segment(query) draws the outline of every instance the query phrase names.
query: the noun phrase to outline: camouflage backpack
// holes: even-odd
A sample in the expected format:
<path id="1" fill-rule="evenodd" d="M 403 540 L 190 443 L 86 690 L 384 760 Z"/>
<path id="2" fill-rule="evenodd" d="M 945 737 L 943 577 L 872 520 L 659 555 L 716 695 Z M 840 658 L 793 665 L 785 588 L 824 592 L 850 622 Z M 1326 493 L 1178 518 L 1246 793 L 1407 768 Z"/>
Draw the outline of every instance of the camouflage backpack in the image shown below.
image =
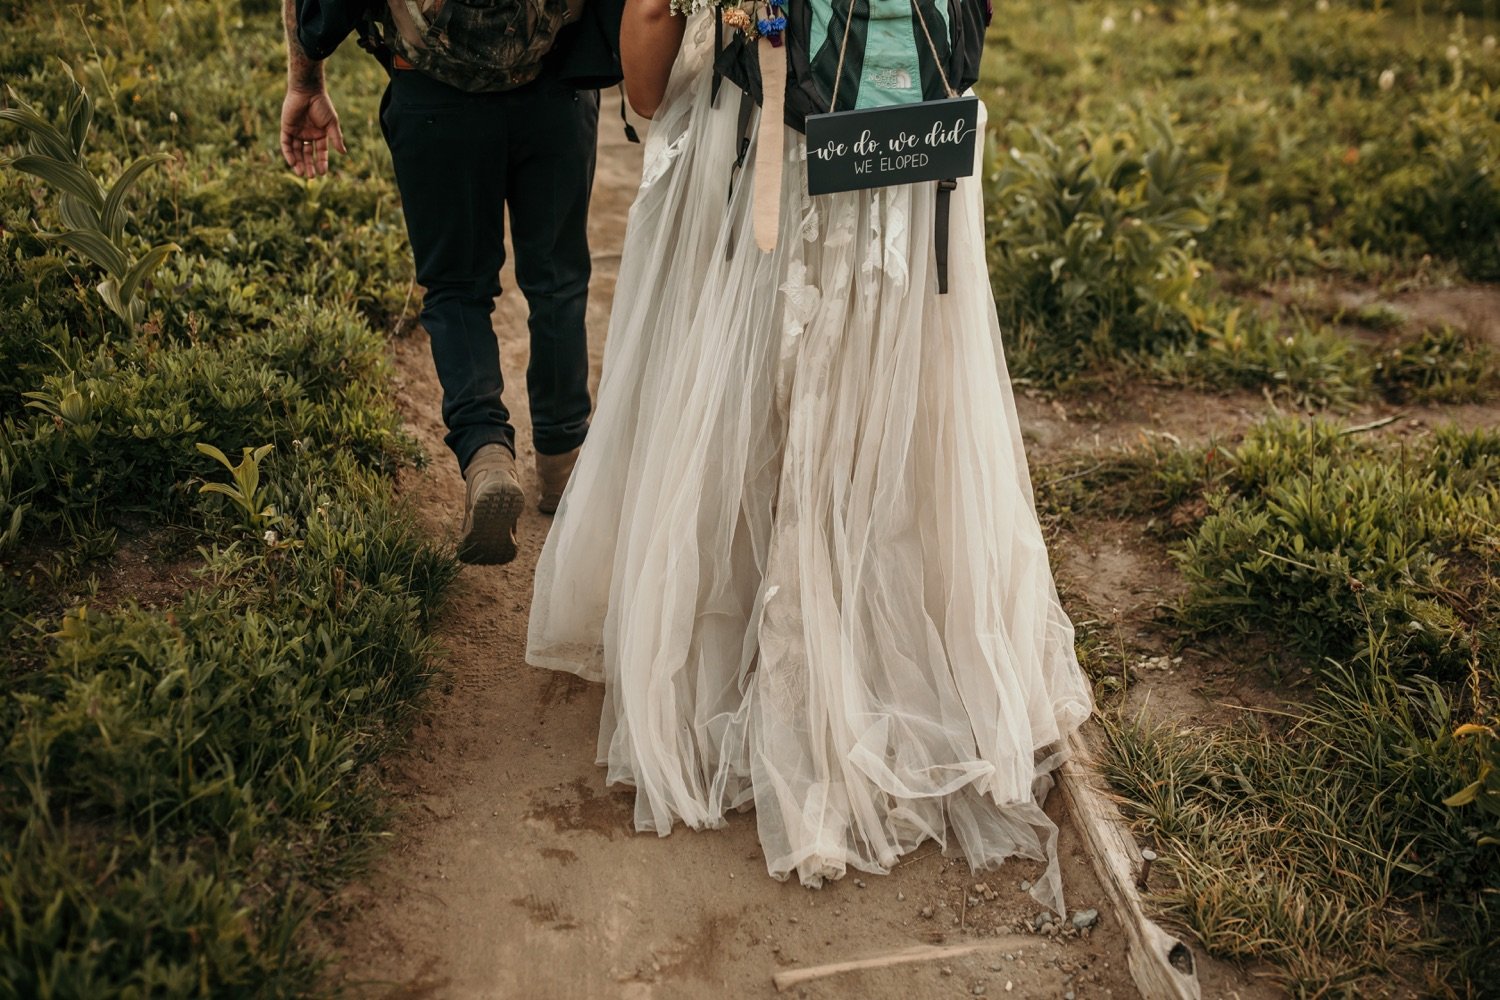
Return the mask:
<path id="1" fill-rule="evenodd" d="M 539 75 L 545 55 L 552 47 L 561 28 L 577 19 L 583 0 L 388 0 L 384 17 L 384 41 L 393 54 L 434 79 L 469 92 L 505 91 L 529 83 Z"/>

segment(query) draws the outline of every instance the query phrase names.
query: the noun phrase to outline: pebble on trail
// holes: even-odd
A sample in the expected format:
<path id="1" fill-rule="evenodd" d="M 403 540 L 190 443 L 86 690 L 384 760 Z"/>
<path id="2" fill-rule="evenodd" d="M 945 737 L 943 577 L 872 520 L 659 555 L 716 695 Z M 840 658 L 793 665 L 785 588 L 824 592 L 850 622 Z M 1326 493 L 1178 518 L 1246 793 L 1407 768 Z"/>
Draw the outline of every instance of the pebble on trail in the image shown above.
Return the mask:
<path id="1" fill-rule="evenodd" d="M 1093 908 L 1080 911 L 1075 911 L 1071 919 L 1072 926 L 1077 929 L 1082 930 L 1094 926 L 1097 922 L 1099 918 L 1099 912 Z"/>

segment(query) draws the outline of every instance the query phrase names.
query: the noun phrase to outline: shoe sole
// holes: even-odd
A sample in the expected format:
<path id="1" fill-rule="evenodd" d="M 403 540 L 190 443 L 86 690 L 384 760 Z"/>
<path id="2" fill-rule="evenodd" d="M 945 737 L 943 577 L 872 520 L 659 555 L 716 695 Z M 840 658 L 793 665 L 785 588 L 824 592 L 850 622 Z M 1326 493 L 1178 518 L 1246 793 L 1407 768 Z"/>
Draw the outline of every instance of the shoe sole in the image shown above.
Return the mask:
<path id="1" fill-rule="evenodd" d="M 485 489 L 475 497 L 469 530 L 460 542 L 457 555 L 460 561 L 475 565 L 493 565 L 504 564 L 514 560 L 517 554 L 516 525 L 525 505 L 524 493 L 518 484 L 501 482 Z"/>

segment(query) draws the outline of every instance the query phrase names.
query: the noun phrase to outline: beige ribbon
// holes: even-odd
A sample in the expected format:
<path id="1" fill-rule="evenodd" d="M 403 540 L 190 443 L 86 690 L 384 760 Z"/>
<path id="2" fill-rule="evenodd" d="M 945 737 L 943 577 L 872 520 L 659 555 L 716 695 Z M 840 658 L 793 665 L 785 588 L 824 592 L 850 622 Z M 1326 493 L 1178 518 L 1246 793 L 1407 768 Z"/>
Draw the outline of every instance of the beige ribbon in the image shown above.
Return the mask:
<path id="1" fill-rule="evenodd" d="M 757 44 L 763 98 L 758 126 L 754 165 L 755 169 L 752 206 L 754 232 L 757 248 L 768 252 L 775 249 L 779 233 L 785 130 L 783 110 L 787 70 L 785 48 L 772 45 L 764 36 Z"/>

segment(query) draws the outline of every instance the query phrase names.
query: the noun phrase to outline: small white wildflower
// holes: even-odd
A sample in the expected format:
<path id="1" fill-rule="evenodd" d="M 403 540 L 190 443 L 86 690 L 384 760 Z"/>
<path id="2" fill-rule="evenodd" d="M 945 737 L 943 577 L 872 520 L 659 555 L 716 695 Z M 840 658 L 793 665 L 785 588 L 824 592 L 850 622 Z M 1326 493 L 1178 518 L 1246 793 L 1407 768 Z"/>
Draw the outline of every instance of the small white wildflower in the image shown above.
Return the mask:
<path id="1" fill-rule="evenodd" d="M 1138 25 L 1143 22 L 1144 16 L 1143 11 L 1138 7 L 1131 10 L 1131 22 Z"/>
<path id="2" fill-rule="evenodd" d="M 176 125 L 179 121 L 179 116 L 174 110 L 169 113 L 169 120 L 171 124 Z"/>
<path id="3" fill-rule="evenodd" d="M 301 439 L 292 439 L 291 444 L 294 451 L 299 452 L 303 450 L 304 445 Z"/>
<path id="4" fill-rule="evenodd" d="M 1329 0 L 1317 0 L 1315 7 L 1316 11 L 1320 13 L 1324 13 L 1328 12 L 1330 8 L 1330 4 Z"/>
<path id="5" fill-rule="evenodd" d="M 1379 75 L 1378 82 L 1380 91 L 1389 91 L 1393 88 L 1396 81 L 1396 75 L 1393 69 L 1388 68 Z"/>
<path id="6" fill-rule="evenodd" d="M 1457 62 L 1460 58 L 1460 51 L 1457 45 L 1450 44 L 1447 48 L 1445 54 L 1449 62 Z"/>
<path id="7" fill-rule="evenodd" d="M 1497 46 L 1497 41 L 1495 35 L 1487 35 L 1482 38 L 1481 47 L 1482 51 L 1487 55 L 1493 55 Z"/>
<path id="8" fill-rule="evenodd" d="M 280 538 L 277 532 L 271 528 L 265 531 L 263 538 L 266 544 L 273 547 L 278 544 Z"/>
<path id="9" fill-rule="evenodd" d="M 1106 15 L 1102 20 L 1100 26 L 1102 32 L 1107 33 L 1113 32 L 1116 27 L 1116 21 L 1112 16 Z"/>

